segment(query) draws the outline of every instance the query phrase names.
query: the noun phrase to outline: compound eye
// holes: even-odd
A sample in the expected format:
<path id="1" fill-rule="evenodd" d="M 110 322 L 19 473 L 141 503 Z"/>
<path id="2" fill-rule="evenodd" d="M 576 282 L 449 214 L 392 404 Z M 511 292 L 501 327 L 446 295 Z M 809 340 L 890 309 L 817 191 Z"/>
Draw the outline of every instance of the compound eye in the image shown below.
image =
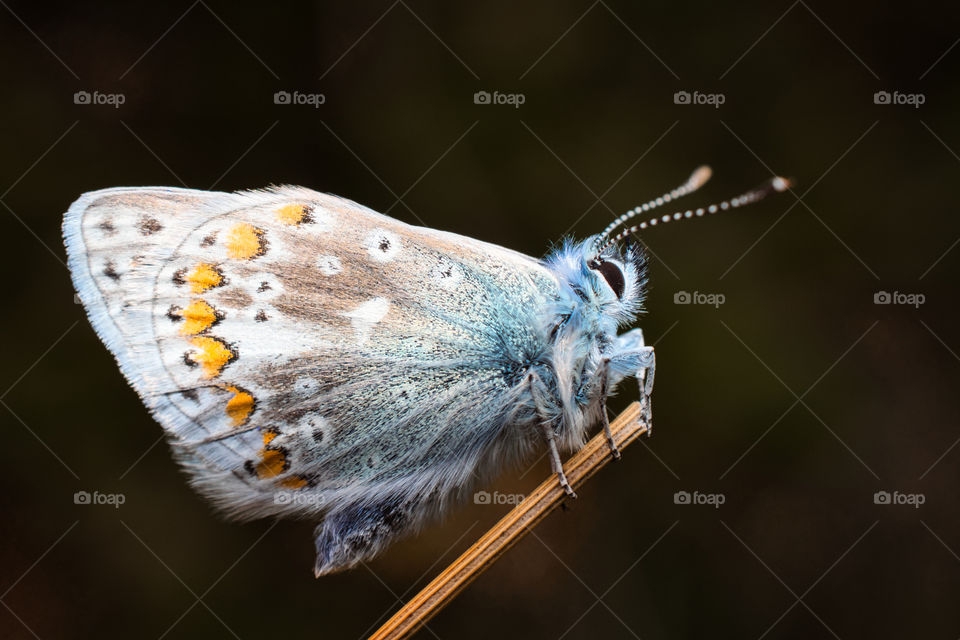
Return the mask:
<path id="1" fill-rule="evenodd" d="M 594 267 L 604 278 L 618 298 L 622 297 L 625 287 L 625 278 L 622 269 L 615 263 L 607 261 L 599 261 Z"/>

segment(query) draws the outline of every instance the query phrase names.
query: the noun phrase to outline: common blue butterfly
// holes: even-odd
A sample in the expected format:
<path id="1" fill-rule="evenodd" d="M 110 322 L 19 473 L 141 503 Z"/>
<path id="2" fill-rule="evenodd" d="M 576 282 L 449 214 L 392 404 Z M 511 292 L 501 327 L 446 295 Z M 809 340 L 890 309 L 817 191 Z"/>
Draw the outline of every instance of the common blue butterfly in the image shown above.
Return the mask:
<path id="1" fill-rule="evenodd" d="M 568 241 L 543 260 L 455 234 L 407 225 L 343 198 L 289 186 L 233 194 L 161 187 L 106 189 L 85 194 L 70 207 L 63 223 L 72 279 L 96 332 L 115 356 L 124 375 L 165 430 L 177 460 L 189 474 L 193 486 L 227 514 L 242 519 L 291 515 L 316 517 L 317 576 L 356 565 L 444 510 L 475 483 L 545 445 L 559 482 L 572 497 L 558 453 L 581 448 L 589 428 L 600 422 L 611 444 L 605 399 L 626 376 L 638 377 L 644 420 L 650 422 L 655 353 L 638 328 L 618 334 L 641 314 L 647 279 L 645 252 L 628 237 L 648 226 L 740 206 L 788 187 L 779 177 L 728 202 L 656 218 L 613 234 L 632 217 L 694 191 L 709 178 L 710 170 L 701 166 L 682 186 L 621 216 L 599 234 L 581 242 Z"/>

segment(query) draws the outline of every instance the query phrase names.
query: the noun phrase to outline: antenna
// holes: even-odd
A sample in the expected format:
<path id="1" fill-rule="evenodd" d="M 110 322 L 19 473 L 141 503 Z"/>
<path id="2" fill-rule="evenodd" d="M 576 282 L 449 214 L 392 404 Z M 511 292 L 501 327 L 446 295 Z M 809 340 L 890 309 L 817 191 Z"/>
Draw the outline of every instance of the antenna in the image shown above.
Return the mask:
<path id="1" fill-rule="evenodd" d="M 610 226 L 599 236 L 595 255 L 599 257 L 607 247 L 624 239 L 634 232 L 661 224 L 686 218 L 699 217 L 707 213 L 712 214 L 718 211 L 736 208 L 756 202 L 775 192 L 782 192 L 792 187 L 792 182 L 787 178 L 775 176 L 757 187 L 734 198 L 707 206 L 652 218 L 623 230 L 615 236 L 607 237 L 616 224 Z M 683 191 L 682 195 L 691 192 L 701 185 L 706 179 L 697 184 L 693 181 L 697 174 L 704 170 L 707 178 L 711 175 L 708 167 L 700 167 L 691 177 L 686 184 L 668 194 L 673 198 L 673 194 L 679 191 Z M 628 219 L 645 208 L 651 203 L 647 203 L 618 218 Z M 647 208 L 652 208 L 661 204 L 659 197 L 653 206 Z M 692 184 L 696 184 L 691 188 L 687 186 Z M 664 196 L 663 202 L 668 202 Z"/>
<path id="2" fill-rule="evenodd" d="M 598 242 L 603 242 L 615 228 L 632 218 L 697 190 L 707 182 L 713 174 L 710 166 L 702 165 L 695 170 L 684 184 L 661 196 L 636 207 L 617 218 L 601 232 L 598 238 Z"/>

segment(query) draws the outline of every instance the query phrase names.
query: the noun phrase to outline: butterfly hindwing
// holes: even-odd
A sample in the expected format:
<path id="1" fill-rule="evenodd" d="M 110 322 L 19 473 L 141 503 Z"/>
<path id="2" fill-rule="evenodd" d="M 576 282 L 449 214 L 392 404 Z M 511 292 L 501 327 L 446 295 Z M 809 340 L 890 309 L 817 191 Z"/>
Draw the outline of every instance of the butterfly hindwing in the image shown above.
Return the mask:
<path id="1" fill-rule="evenodd" d="M 346 200 L 300 188 L 284 188 L 232 194 L 163 188 L 113 189 L 87 194 L 71 207 L 65 222 L 68 252 L 76 286 L 99 335 L 116 356 L 126 376 L 170 436 L 176 453 L 199 489 L 229 513 L 243 518 L 285 513 L 326 514 L 318 536 L 318 571 L 348 566 L 420 520 L 458 487 L 463 487 L 497 438 L 510 410 L 515 408 L 523 366 L 543 349 L 538 325 L 557 285 L 550 273 L 532 258 L 468 238 L 403 224 Z"/>

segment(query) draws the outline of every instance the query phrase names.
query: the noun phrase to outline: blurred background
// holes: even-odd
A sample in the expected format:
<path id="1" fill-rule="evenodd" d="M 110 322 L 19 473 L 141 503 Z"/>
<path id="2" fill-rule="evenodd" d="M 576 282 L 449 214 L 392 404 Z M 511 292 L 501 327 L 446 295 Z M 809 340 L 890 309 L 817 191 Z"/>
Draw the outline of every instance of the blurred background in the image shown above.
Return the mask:
<path id="1" fill-rule="evenodd" d="M 61 215 L 82 192 L 112 186 L 154 184 L 235 190 L 288 182 L 342 195 L 411 223 L 452 231 L 540 256 L 567 234 L 582 238 L 603 228 L 614 216 L 681 183 L 698 164 L 710 163 L 716 177 L 683 207 L 731 196 L 778 173 L 794 177 L 795 189 L 747 209 L 645 233 L 653 258 L 648 314 L 640 323 L 658 353 L 654 434 L 588 482 L 568 511 L 553 513 L 432 621 L 423 638 L 746 638 L 957 637 L 960 633 L 960 532 L 956 489 L 960 475 L 960 328 L 955 284 L 960 264 L 958 83 L 960 6 L 944 3 L 892 5 L 804 0 L 737 4 L 600 1 L 460 4 L 407 0 L 360 3 L 236 3 L 208 0 L 147 4 L 0 1 L 0 135 L 0 226 L 3 291 L 1 381 L 0 638 L 132 637 L 143 638 L 365 637 L 508 510 L 509 504 L 467 505 L 417 537 L 400 542 L 366 568 L 314 580 L 312 522 L 225 523 L 185 484 L 153 422 L 74 302 L 60 237 Z M 545 459 L 483 488 L 506 496 L 528 492 L 550 473 Z M 74 504 L 80 491 L 113 496 L 113 504 Z M 623 408 L 638 392 L 627 383 L 612 408 Z"/>

